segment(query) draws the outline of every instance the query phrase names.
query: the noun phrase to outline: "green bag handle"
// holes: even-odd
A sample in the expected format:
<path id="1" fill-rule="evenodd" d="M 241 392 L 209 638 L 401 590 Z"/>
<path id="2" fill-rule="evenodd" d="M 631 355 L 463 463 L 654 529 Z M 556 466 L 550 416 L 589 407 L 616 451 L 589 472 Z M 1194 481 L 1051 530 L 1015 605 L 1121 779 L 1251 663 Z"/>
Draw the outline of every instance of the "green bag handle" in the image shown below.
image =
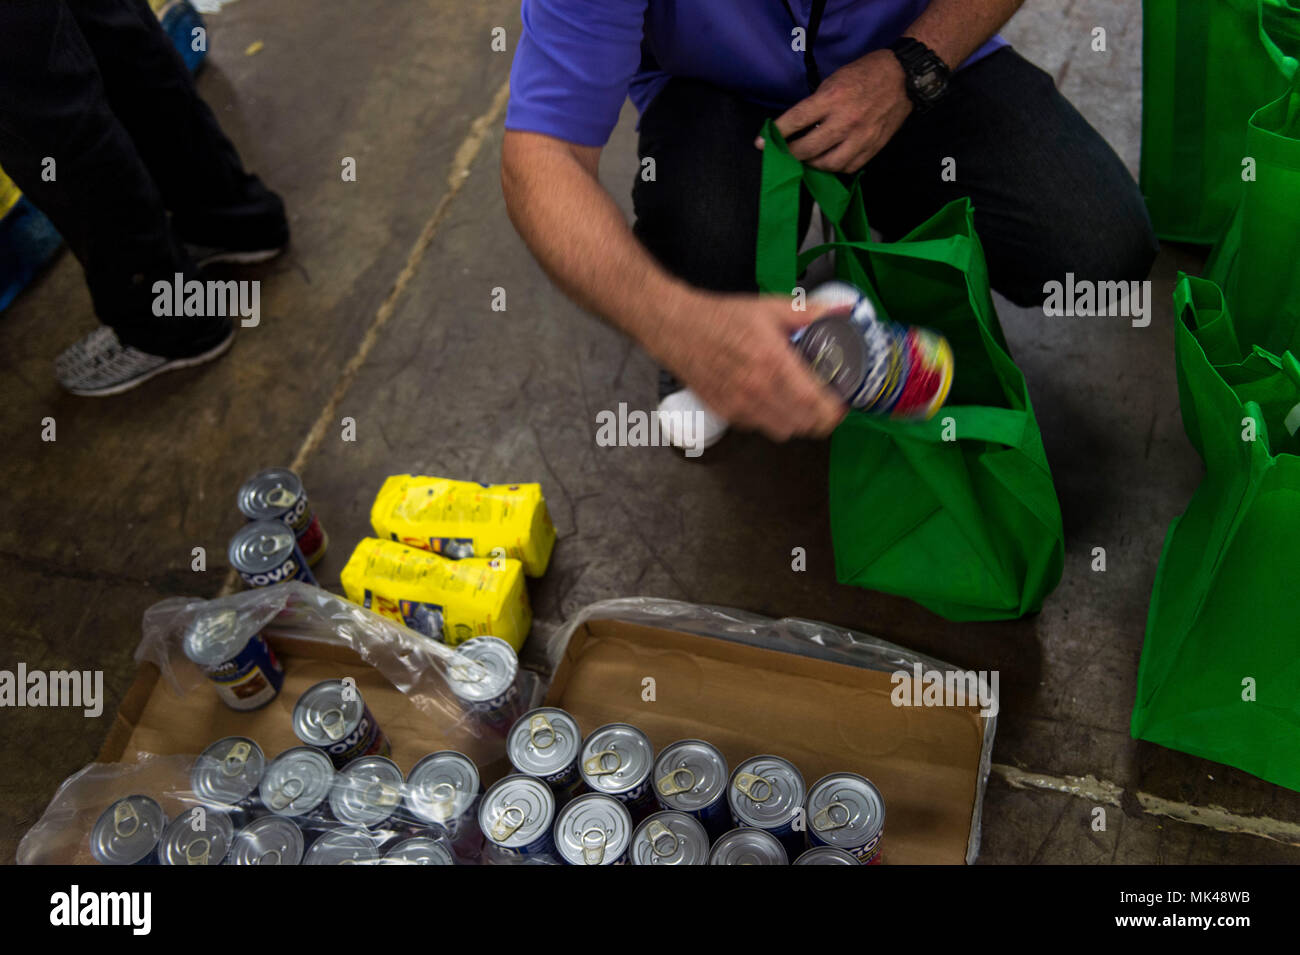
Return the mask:
<path id="1" fill-rule="evenodd" d="M 1300 44 L 1300 3 L 1295 0 L 1258 0 L 1258 18 L 1260 39 L 1270 56 L 1288 80 L 1293 79 L 1300 64 L 1296 57 L 1287 54 L 1271 33 L 1267 20 L 1285 24 L 1295 40 Z M 1266 12 L 1271 12 L 1271 16 L 1266 16 Z"/>

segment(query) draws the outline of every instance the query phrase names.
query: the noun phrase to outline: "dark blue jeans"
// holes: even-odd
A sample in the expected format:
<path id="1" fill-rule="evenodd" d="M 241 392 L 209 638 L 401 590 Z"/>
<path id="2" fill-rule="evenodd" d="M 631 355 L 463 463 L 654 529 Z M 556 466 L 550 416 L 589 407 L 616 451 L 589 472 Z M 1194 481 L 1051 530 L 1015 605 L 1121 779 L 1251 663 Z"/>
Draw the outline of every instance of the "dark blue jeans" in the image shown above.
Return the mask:
<path id="1" fill-rule="evenodd" d="M 888 240 L 900 238 L 955 198 L 971 197 L 993 288 L 1020 306 L 1041 305 L 1044 284 L 1073 272 L 1078 280 L 1140 280 L 1146 277 L 1159 247 L 1137 184 L 1109 145 L 1056 89 L 1050 76 L 1006 47 L 955 74 L 949 95 L 930 111 L 912 115 L 862 173 L 869 222 Z M 751 145 L 765 119 L 776 114 L 715 87 L 689 80 L 672 80 L 648 107 L 641 121 L 639 154 L 655 159 L 656 181 L 636 180 L 633 191 L 636 235 L 668 270 L 696 286 L 717 291 L 756 290 L 754 258 L 762 154 Z M 956 160 L 956 181 L 946 183 L 940 175 L 947 157 Z"/>

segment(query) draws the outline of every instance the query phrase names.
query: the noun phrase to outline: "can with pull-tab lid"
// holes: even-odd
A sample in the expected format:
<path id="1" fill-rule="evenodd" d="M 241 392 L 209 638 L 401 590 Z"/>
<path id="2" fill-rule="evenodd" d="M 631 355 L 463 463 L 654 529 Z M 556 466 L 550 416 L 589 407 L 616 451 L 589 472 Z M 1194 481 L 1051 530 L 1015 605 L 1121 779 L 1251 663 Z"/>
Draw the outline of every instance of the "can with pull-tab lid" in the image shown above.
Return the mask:
<path id="1" fill-rule="evenodd" d="M 407 775 L 405 789 L 405 814 L 418 826 L 428 827 L 444 833 L 451 843 L 454 852 L 462 861 L 472 861 L 482 851 L 483 835 L 479 829 L 477 812 L 482 790 L 480 775 L 474 762 L 462 753 L 448 750 L 429 754 L 417 762 Z"/>
<path id="2" fill-rule="evenodd" d="M 266 766 L 265 755 L 257 743 L 246 737 L 233 736 L 221 739 L 211 744 L 200 753 L 190 773 L 191 790 L 201 802 L 235 813 L 237 822 L 247 818 L 247 813 L 258 806 L 257 790 Z"/>
<path id="3" fill-rule="evenodd" d="M 745 827 L 728 831 L 714 843 L 709 856 L 708 865 L 789 865 L 788 853 L 782 843 L 768 831 L 750 827 Z"/>
<path id="4" fill-rule="evenodd" d="M 544 782 L 534 777 L 518 774 L 505 777 L 492 786 L 483 797 L 478 812 L 479 825 L 487 841 L 484 855 L 488 862 L 521 862 L 526 858 L 555 859 L 555 845 L 552 835 L 552 826 L 555 816 L 555 796 Z"/>
<path id="5" fill-rule="evenodd" d="M 506 750 L 509 761 L 517 772 L 538 777 L 548 784 L 562 803 L 572 798 L 583 785 L 579 767 L 579 753 L 583 741 L 577 722 L 570 714 L 559 708 L 544 707 L 523 714 L 508 733 Z"/>
<path id="6" fill-rule="evenodd" d="M 278 521 L 255 521 L 245 525 L 232 536 L 228 549 L 228 561 L 237 572 L 248 588 L 258 588 L 296 580 L 312 585 L 318 585 L 291 530 Z"/>
<path id="7" fill-rule="evenodd" d="M 303 832 L 295 821 L 284 816 L 267 815 L 250 822 L 235 835 L 227 861 L 231 865 L 300 865 L 304 853 L 305 841 Z"/>
<path id="8" fill-rule="evenodd" d="M 359 756 L 336 774 L 329 798 L 329 805 L 334 818 L 344 825 L 367 829 L 392 828 L 394 815 L 403 803 L 404 779 L 401 770 L 392 760 L 382 756 Z"/>
<path id="9" fill-rule="evenodd" d="M 238 614 L 233 610 L 218 610 L 199 613 L 185 630 L 180 644 L 187 658 L 196 664 L 216 689 L 219 697 L 230 708 L 242 711 L 263 707 L 277 696 L 283 684 L 284 672 L 281 664 L 261 633 L 240 633 Z"/>
<path id="10" fill-rule="evenodd" d="M 304 855 L 302 865 L 374 864 L 380 859 L 380 840 L 376 835 L 364 829 L 347 827 L 328 830 L 314 841 Z"/>
<path id="11" fill-rule="evenodd" d="M 514 649 L 504 640 L 491 636 L 479 636 L 466 641 L 457 647 L 456 656 L 448 666 L 448 685 L 460 701 L 465 710 L 494 732 L 505 734 L 517 719 L 521 706 L 518 659 Z"/>
<path id="12" fill-rule="evenodd" d="M 341 769 L 359 756 L 374 755 L 390 756 L 390 742 L 374 718 L 352 680 L 335 679 L 323 681 L 312 686 L 301 695 L 294 708 L 292 721 L 295 734 L 303 743 L 317 748 L 329 756 L 335 767 Z"/>
<path id="13" fill-rule="evenodd" d="M 176 817 L 165 830 L 158 849 L 159 862 L 164 865 L 221 865 L 225 860 L 233 840 L 234 827 L 228 815 L 220 811 L 200 806 L 188 809 Z"/>
<path id="14" fill-rule="evenodd" d="M 885 816 L 885 804 L 879 791 L 867 778 L 851 773 L 834 773 L 821 778 L 808 790 L 807 805 L 808 836 L 812 845 L 834 846 L 849 852 L 863 864 L 878 864 L 881 860 L 881 845 Z"/>
<path id="15" fill-rule="evenodd" d="M 732 774 L 728 787 L 728 803 L 737 826 L 751 826 L 768 832 L 779 840 L 791 857 L 799 855 L 805 847 L 804 832 L 795 825 L 802 825 L 806 789 L 802 776 L 794 765 L 784 758 L 772 755 L 759 755 L 742 762 Z"/>
<path id="16" fill-rule="evenodd" d="M 822 845 L 809 849 L 801 854 L 792 864 L 797 865 L 859 865 L 859 860 L 845 850 L 830 846 Z"/>
<path id="17" fill-rule="evenodd" d="M 384 853 L 381 864 L 392 865 L 456 865 L 452 850 L 445 839 L 438 836 L 416 835 L 399 842 Z"/>
<path id="18" fill-rule="evenodd" d="M 335 769 L 328 756 L 318 749 L 308 746 L 289 748 L 273 758 L 267 766 L 259 787 L 259 797 L 263 806 L 274 814 L 298 819 L 331 820 L 328 799 L 333 784 Z"/>
<path id="19" fill-rule="evenodd" d="M 672 743 L 661 752 L 655 762 L 653 773 L 655 797 L 661 807 L 690 815 L 701 822 L 712 838 L 716 838 L 731 828 L 732 822 L 726 796 L 729 774 L 725 759 L 717 748 L 702 740 L 688 739 Z"/>
<path id="20" fill-rule="evenodd" d="M 268 468 L 252 476 L 242 485 L 237 494 L 237 505 L 242 514 L 250 521 L 280 521 L 293 532 L 298 545 L 308 563 L 313 566 L 324 556 L 328 542 L 328 538 L 312 508 L 301 480 L 296 473 L 286 468 Z"/>
<path id="21" fill-rule="evenodd" d="M 634 865 L 707 865 L 710 849 L 709 835 L 699 820 L 682 812 L 667 810 L 651 814 L 637 828 L 633 835 L 628 861 Z"/>
<path id="22" fill-rule="evenodd" d="M 582 745 L 580 773 L 585 784 L 594 792 L 612 796 L 628 807 L 634 821 L 638 822 L 656 808 L 651 788 L 651 777 L 654 764 L 653 747 L 644 733 L 627 723 L 611 723 L 598 728 L 589 735 Z"/>
<path id="23" fill-rule="evenodd" d="M 571 865 L 621 865 L 625 863 L 633 832 L 632 818 L 624 804 L 609 796 L 596 793 L 590 793 L 573 799 L 557 816 L 553 834 L 558 854 L 562 861 Z"/>
<path id="24" fill-rule="evenodd" d="M 94 860 L 103 865 L 142 865 L 156 864 L 158 860 L 157 849 L 166 825 L 166 814 L 156 801 L 146 795 L 136 794 L 123 797 L 111 805 L 99 816 L 90 834 L 90 850 Z"/>

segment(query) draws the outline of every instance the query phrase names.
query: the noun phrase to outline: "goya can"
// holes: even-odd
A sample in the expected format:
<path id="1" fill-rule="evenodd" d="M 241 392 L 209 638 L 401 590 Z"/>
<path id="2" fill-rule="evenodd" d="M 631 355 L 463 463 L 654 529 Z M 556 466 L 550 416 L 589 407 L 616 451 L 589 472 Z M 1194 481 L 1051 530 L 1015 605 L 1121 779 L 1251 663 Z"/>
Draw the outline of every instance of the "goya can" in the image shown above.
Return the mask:
<path id="1" fill-rule="evenodd" d="M 466 641 L 457 648 L 456 657 L 448 668 L 448 684 L 465 709 L 491 729 L 504 734 L 519 716 L 520 692 L 518 678 L 518 660 L 514 650 L 505 640 L 491 636 L 479 636 Z"/>
<path id="2" fill-rule="evenodd" d="M 794 765 L 781 757 L 770 755 L 758 755 L 740 764 L 732 774 L 728 787 L 728 802 L 736 825 L 754 827 L 768 832 L 780 840 L 790 856 L 797 856 L 805 849 L 803 832 L 795 829 L 795 822 L 803 813 L 806 790 L 802 776 Z"/>
<path id="3" fill-rule="evenodd" d="M 160 865 L 222 865 L 231 847 L 234 832 L 233 825 L 228 815 L 219 811 L 195 807 L 180 814 L 168 825 L 160 842 L 158 852 Z"/>
<path id="4" fill-rule="evenodd" d="M 344 827 L 327 831 L 314 841 L 304 855 L 302 865 L 374 864 L 380 859 L 379 839 L 372 833 L 364 829 Z"/>
<path id="5" fill-rule="evenodd" d="M 266 767 L 265 755 L 257 743 L 246 737 L 233 736 L 221 739 L 211 744 L 198 756 L 190 775 L 191 789 L 199 800 L 209 805 L 240 810 L 253 809 L 257 803 L 256 793 Z"/>
<path id="6" fill-rule="evenodd" d="M 477 856 L 482 846 L 483 836 L 479 829 L 477 812 L 482 790 L 480 777 L 476 766 L 470 758 L 458 752 L 448 750 L 429 754 L 417 762 L 407 775 L 405 790 L 405 812 L 418 825 L 428 826 L 444 832 L 461 859 L 470 860 Z"/>
<path id="7" fill-rule="evenodd" d="M 787 852 L 781 841 L 765 830 L 748 827 L 728 831 L 713 844 L 708 861 L 708 865 L 789 865 L 789 858 Z"/>
<path id="8" fill-rule="evenodd" d="M 278 521 L 257 521 L 246 524 L 232 536 L 228 549 L 229 563 L 240 575 L 246 586 L 256 588 L 297 580 L 313 585 L 317 583 L 291 530 Z"/>
<path id="9" fill-rule="evenodd" d="M 328 542 L 328 538 L 312 508 L 301 480 L 294 472 L 286 468 L 271 468 L 259 472 L 247 480 L 238 491 L 237 504 L 242 514 L 250 521 L 280 521 L 292 530 L 299 547 L 308 563 L 313 566 L 324 556 Z"/>
<path id="10" fill-rule="evenodd" d="M 335 774 L 334 766 L 327 755 L 320 750 L 308 745 L 288 749 L 276 756 L 267 766 L 259 787 L 259 797 L 264 807 L 276 815 L 305 819 L 329 819 L 328 799 L 331 791 Z"/>
<path id="11" fill-rule="evenodd" d="M 801 854 L 792 864 L 797 865 L 856 865 L 860 864 L 858 859 L 846 851 L 835 847 L 822 845 L 809 849 Z"/>
<path id="12" fill-rule="evenodd" d="M 807 800 L 808 836 L 812 844 L 837 847 L 850 853 L 863 864 L 879 864 L 885 816 L 884 801 L 878 789 L 867 778 L 851 773 L 834 773 L 821 778 L 809 790 Z"/>
<path id="13" fill-rule="evenodd" d="M 283 684 L 284 672 L 280 663 L 261 633 L 240 633 L 237 613 L 232 610 L 218 610 L 198 614 L 184 632 L 181 643 L 184 655 L 195 663 L 217 690 L 219 698 L 232 709 L 244 711 L 261 708 L 277 696 Z"/>
<path id="14" fill-rule="evenodd" d="M 231 865 L 300 865 L 304 854 L 305 842 L 303 831 L 292 819 L 276 815 L 267 815 L 250 822 L 235 835 L 227 861 Z"/>
<path id="15" fill-rule="evenodd" d="M 329 798 L 329 804 L 334 818 L 345 825 L 369 829 L 379 828 L 390 822 L 403 801 L 404 779 L 401 770 L 392 760 L 382 756 L 359 756 L 337 773 Z"/>
<path id="16" fill-rule="evenodd" d="M 632 818 L 624 804 L 609 796 L 596 793 L 589 793 L 573 799 L 557 816 L 553 834 L 557 852 L 563 862 L 572 865 L 621 865 L 625 863 L 633 832 Z"/>
<path id="17" fill-rule="evenodd" d="M 426 836 L 413 836 L 398 843 L 388 850 L 380 861 L 384 864 L 409 865 L 455 865 L 455 859 L 452 851 L 444 838 Z"/>
<path id="18" fill-rule="evenodd" d="M 90 833 L 90 852 L 95 861 L 104 865 L 157 864 L 157 849 L 166 826 L 166 816 L 160 805 L 149 796 L 136 794 L 123 797 L 112 804 L 99 816 Z"/>
<path id="19" fill-rule="evenodd" d="M 612 796 L 627 806 L 637 823 L 656 808 L 651 789 L 651 776 L 654 764 L 653 747 L 644 733 L 627 723 L 611 723 L 598 728 L 585 739 L 580 756 L 580 770 L 584 783 L 594 792 Z"/>
<path id="20" fill-rule="evenodd" d="M 562 709 L 546 707 L 533 710 L 518 718 L 507 737 L 506 753 L 511 764 L 517 772 L 538 777 L 547 783 L 560 800 L 565 801 L 573 797 L 582 784 L 579 768 L 579 754 L 582 744 L 582 737 L 576 720 Z"/>
<path id="21" fill-rule="evenodd" d="M 546 783 L 534 777 L 516 774 L 505 777 L 488 789 L 481 802 L 478 813 L 479 826 L 487 842 L 489 856 L 504 861 L 517 857 L 555 858 L 555 844 L 552 837 L 552 826 L 555 816 L 555 797 Z"/>
<path id="22" fill-rule="evenodd" d="M 629 862 L 634 865 L 707 865 L 710 851 L 710 837 L 699 819 L 682 812 L 667 810 L 653 813 L 644 820 L 634 832 L 629 853 Z"/>
<path id="23" fill-rule="evenodd" d="M 731 828 L 732 822 L 726 796 L 729 774 L 725 759 L 717 748 L 701 740 L 689 739 L 672 743 L 661 752 L 655 762 L 653 773 L 655 797 L 662 808 L 687 814 L 699 820 L 713 839 Z"/>
<path id="24" fill-rule="evenodd" d="M 337 679 L 323 681 L 312 686 L 301 695 L 294 708 L 292 721 L 295 734 L 303 743 L 317 748 L 329 756 L 336 768 L 342 768 L 358 757 L 369 755 L 389 756 L 391 752 L 390 742 L 374 718 L 354 684 Z"/>

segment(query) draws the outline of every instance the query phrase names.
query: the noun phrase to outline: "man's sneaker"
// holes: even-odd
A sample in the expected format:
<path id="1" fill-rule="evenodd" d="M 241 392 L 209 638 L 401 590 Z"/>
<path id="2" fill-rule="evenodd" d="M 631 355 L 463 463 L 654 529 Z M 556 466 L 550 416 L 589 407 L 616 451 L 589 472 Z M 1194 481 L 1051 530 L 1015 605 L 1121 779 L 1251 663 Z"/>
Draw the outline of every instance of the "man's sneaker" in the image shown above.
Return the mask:
<path id="1" fill-rule="evenodd" d="M 122 393 L 163 372 L 198 365 L 216 358 L 228 350 L 234 339 L 234 324 L 230 323 L 226 335 L 216 345 L 196 355 L 180 358 L 169 358 L 144 352 L 132 346 L 123 346 L 112 328 L 101 326 L 63 352 L 55 361 L 56 378 L 62 387 L 73 394 L 84 396 L 104 396 Z"/>
<path id="2" fill-rule="evenodd" d="M 672 446 L 683 450 L 688 457 L 698 457 L 703 451 L 716 444 L 726 434 L 728 423 L 709 409 L 692 390 L 684 388 L 666 396 L 661 400 L 657 410 L 660 422 L 660 433 L 666 437 Z"/>
<path id="3" fill-rule="evenodd" d="M 240 249 L 221 247 L 203 246 L 185 243 L 185 249 L 198 269 L 220 264 L 243 265 L 252 265 L 264 262 L 274 258 L 284 252 L 287 247 L 287 243 L 272 247 L 257 249 Z"/>

